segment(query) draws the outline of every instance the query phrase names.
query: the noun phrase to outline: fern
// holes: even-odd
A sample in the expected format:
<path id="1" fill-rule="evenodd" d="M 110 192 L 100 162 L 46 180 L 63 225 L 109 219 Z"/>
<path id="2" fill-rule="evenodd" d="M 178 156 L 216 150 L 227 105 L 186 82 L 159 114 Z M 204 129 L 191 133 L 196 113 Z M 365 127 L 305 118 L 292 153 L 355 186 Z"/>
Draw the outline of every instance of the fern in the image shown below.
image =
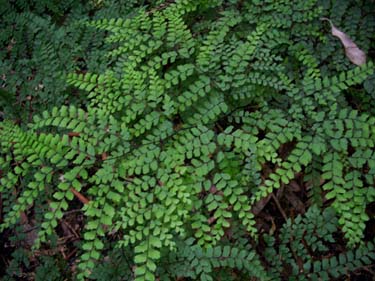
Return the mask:
<path id="1" fill-rule="evenodd" d="M 264 238 L 268 246 L 265 253 L 265 257 L 272 267 L 271 275 L 273 280 L 279 280 L 288 274 L 289 280 L 314 280 L 336 278 L 349 272 L 361 267 L 372 263 L 374 258 L 374 245 L 370 242 L 365 246 L 339 254 L 335 256 L 325 257 L 323 254 L 329 250 L 328 245 L 334 242 L 334 234 L 337 230 L 337 225 L 338 221 L 335 212 L 332 208 L 327 208 L 322 214 L 314 204 L 307 212 L 304 217 L 298 216 L 293 222 L 289 219 L 283 226 L 280 233 L 280 245 L 275 250 L 275 238 L 270 235 L 265 235 Z M 290 267 L 288 272 L 283 271 L 285 265 L 289 265 Z"/>
<path id="2" fill-rule="evenodd" d="M 241 249 L 227 245 L 223 246 L 218 246 L 205 250 L 198 246 L 193 244 L 194 240 L 190 239 L 177 244 L 177 251 L 170 254 L 166 261 L 167 263 L 162 267 L 168 269 L 161 273 L 162 278 L 168 279 L 172 277 L 188 277 L 197 280 L 215 280 L 214 269 L 217 268 L 231 268 L 240 270 L 248 277 L 259 278 L 263 280 L 269 280 L 257 253 L 253 250 L 247 248 Z"/>
<path id="3" fill-rule="evenodd" d="M 109 48 L 103 45 L 104 33 L 81 24 L 82 20 L 91 18 L 86 14 L 93 14 L 92 18 L 99 18 L 115 14 L 110 10 L 115 9 L 127 15 L 135 6 L 139 5 L 138 1 L 126 1 L 126 5 L 120 1 L 111 1 L 111 8 L 107 7 L 109 3 L 102 3 L 103 7 L 96 13 L 95 1 L 85 1 L 78 3 L 74 1 L 22 1 L 8 1 L 1 6 L 0 11 L 2 19 L 0 26 L 1 31 L 0 42 L 1 47 L 0 58 L 1 78 L 0 82 L 1 88 L 12 94 L 12 99 L 0 97 L 0 109 L 6 117 L 29 122 L 33 114 L 39 114 L 47 109 L 64 104 L 74 104 L 79 105 L 85 103 L 85 99 L 77 94 L 71 94 L 72 90 L 66 83 L 66 74 L 73 71 L 77 63 L 83 72 L 89 69 L 102 72 L 106 62 L 101 59 Z M 9 107 L 10 102 L 15 106 Z"/>
<path id="4" fill-rule="evenodd" d="M 114 246 L 131 257 L 134 268 L 123 274 L 138 281 L 177 277 L 212 280 L 215 268 L 233 268 L 244 278 L 254 277 L 264 280 L 280 277 L 285 262 L 291 264 L 291 275 L 325 279 L 329 275 L 334 277 L 361 266 L 351 262 L 353 250 L 348 250 L 346 260 L 332 258 L 315 261 L 310 252 L 325 252 L 339 226 L 349 247 L 356 248 L 364 265 L 372 260 L 373 245 L 361 246 L 367 221 L 366 206 L 374 201 L 374 116 L 354 108 L 345 94 L 374 74 L 372 61 L 360 67 L 346 67 L 331 70 L 320 67 L 320 58 L 313 56 L 319 48 L 315 43 L 327 44 L 327 36 L 319 19 L 324 10 L 314 0 L 277 3 L 178 0 L 149 10 L 141 9 L 128 18 L 100 19 L 86 23 L 86 27 L 109 32 L 106 42 L 106 68 L 84 72 L 78 70 L 65 76 L 69 84 L 87 93 L 87 103 L 80 107 L 79 103 L 56 107 L 35 115 L 25 128 L 6 120 L 0 124 L 2 177 L 0 192 L 15 203 L 12 207 L 8 204 L 1 231 L 17 223 L 19 213 L 36 204 L 45 204 L 35 248 L 48 243 L 65 212 L 77 204 L 77 193 L 85 196 L 86 200 L 81 208 L 85 217 L 82 246 L 78 264 L 78 281 L 98 274 L 94 268 L 111 245 L 109 237 L 114 237 Z M 305 173 L 305 181 L 311 181 L 310 200 L 322 208 L 311 207 L 304 218 L 289 219 L 280 232 L 279 259 L 265 261 L 275 269 L 267 273 L 264 257 L 245 241 L 260 242 L 263 236 L 258 230 L 253 209 L 275 191 L 286 187 L 301 173 Z M 268 257 L 276 256 L 275 239 L 265 235 Z M 227 238 L 229 232 L 238 230 L 239 245 L 230 245 Z"/>

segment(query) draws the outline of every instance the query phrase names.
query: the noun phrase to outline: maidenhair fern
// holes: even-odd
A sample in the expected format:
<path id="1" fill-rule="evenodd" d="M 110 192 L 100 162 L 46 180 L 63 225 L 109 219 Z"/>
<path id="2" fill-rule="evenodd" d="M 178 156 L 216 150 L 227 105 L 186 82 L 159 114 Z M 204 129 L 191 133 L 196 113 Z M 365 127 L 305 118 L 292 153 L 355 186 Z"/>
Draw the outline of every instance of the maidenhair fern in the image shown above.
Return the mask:
<path id="1" fill-rule="evenodd" d="M 279 238 L 280 242 L 278 248 L 275 244 L 275 237 L 268 235 L 263 236 L 268 246 L 264 255 L 272 269 L 270 273 L 272 276 L 272 280 L 281 280 L 287 277 L 291 280 L 328 280 L 338 277 L 363 266 L 373 263 L 375 257 L 374 252 L 374 243 L 369 243 L 365 246 L 363 245 L 355 250 L 351 250 L 334 256 L 327 257 L 323 254 L 329 251 L 329 245 L 335 241 L 333 234 L 337 231 L 337 219 L 335 212 L 332 208 L 327 208 L 322 214 L 314 204 L 303 217 L 299 215 L 293 222 L 289 219 L 282 227 Z M 288 272 L 284 271 L 286 264 L 290 267 Z"/>
<path id="2" fill-rule="evenodd" d="M 2 176 L 0 192 L 7 198 L 18 198 L 12 208 L 8 202 L 2 230 L 17 223 L 19 213 L 28 211 L 37 199 L 45 202 L 44 218 L 38 222 L 39 232 L 36 247 L 48 242 L 63 216 L 76 202 L 77 193 L 86 198 L 82 207 L 85 223 L 77 279 L 82 280 L 90 276 L 101 276 L 94 269 L 115 239 L 115 248 L 132 257 L 133 268 L 125 274 L 138 281 L 160 278 L 185 277 L 212 281 L 215 268 L 231 268 L 239 271 L 239 278 L 257 277 L 262 280 L 270 280 L 281 275 L 283 263 L 290 263 L 293 274 L 318 279 L 342 274 L 359 266 L 353 262 L 353 252 L 349 251 L 346 256 L 315 261 L 308 250 L 326 251 L 325 243 L 332 242 L 332 234 L 340 227 L 349 246 L 354 248 L 363 243 L 365 223 L 369 220 L 365 207 L 374 200 L 375 156 L 373 152 L 375 137 L 375 116 L 352 107 L 345 94 L 354 86 L 360 84 L 373 74 L 373 63 L 329 71 L 319 67 L 319 58 L 314 57 L 314 42 L 330 44 L 320 18 L 324 11 L 314 0 L 273 2 L 251 1 L 237 1 L 177 0 L 148 11 L 142 10 L 130 18 L 105 19 L 89 22 L 88 26 L 110 32 L 106 42 L 112 49 L 107 54 L 108 68 L 101 73 L 81 72 L 70 73 L 67 78 L 69 84 L 87 92 L 89 101 L 85 107 L 59 106 L 34 117 L 25 129 L 8 120 L 0 123 Z M 303 171 L 309 184 L 310 201 L 326 209 L 310 208 L 305 218 L 289 219 L 280 232 L 279 259 L 263 260 L 251 244 L 230 245 L 227 233 L 241 231 L 241 241 L 267 241 L 269 257 L 276 256 L 275 238 L 263 235 L 257 228 L 253 208 L 277 189 L 284 188 Z M 373 245 L 369 243 L 366 251 L 359 249 L 355 253 L 366 265 L 373 256 Z M 265 262 L 272 265 L 273 272 L 266 271 Z"/>
<path id="3" fill-rule="evenodd" d="M 0 107 L 1 115 L 26 123 L 31 121 L 31 114 L 38 114 L 47 109 L 64 104 L 80 104 L 86 101 L 79 93 L 72 93 L 72 89 L 66 82 L 66 74 L 78 66 L 84 71 L 88 69 L 99 71 L 105 69 L 106 61 L 102 59 L 109 48 L 103 46 L 104 32 L 82 25 L 82 21 L 92 18 L 100 18 L 127 14 L 143 1 L 134 0 L 102 1 L 75 1 L 20 0 L 16 1 L 2 1 L 0 8 L 1 19 L 0 24 L 0 87 L 18 98 L 10 98 L 0 93 Z"/>

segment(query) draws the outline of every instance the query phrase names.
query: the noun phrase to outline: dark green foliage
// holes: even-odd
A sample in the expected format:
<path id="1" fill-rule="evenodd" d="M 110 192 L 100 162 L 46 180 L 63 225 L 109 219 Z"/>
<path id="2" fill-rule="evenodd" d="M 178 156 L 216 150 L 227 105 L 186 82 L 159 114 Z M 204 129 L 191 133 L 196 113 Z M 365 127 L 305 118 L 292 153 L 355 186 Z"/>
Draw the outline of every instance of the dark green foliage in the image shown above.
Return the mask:
<path id="1" fill-rule="evenodd" d="M 108 255 L 104 257 L 104 262 L 98 266 L 94 268 L 92 273 L 89 279 L 98 280 L 132 280 L 133 276 L 132 268 L 133 264 L 129 253 L 121 249 L 114 249 L 108 253 Z"/>
<path id="2" fill-rule="evenodd" d="M 66 274 L 67 275 L 65 271 L 66 271 L 68 267 L 67 263 L 63 264 L 64 268 L 59 268 L 59 265 L 56 264 L 56 260 L 52 257 L 46 256 L 41 259 L 40 263 L 41 265 L 37 267 L 36 271 L 35 272 L 35 280 L 49 280 L 53 281 L 64 280 L 64 274 L 67 278 Z M 62 272 L 58 271 L 61 270 Z"/>
<path id="3" fill-rule="evenodd" d="M 365 247 L 363 245 L 355 250 L 350 250 L 345 253 L 341 253 L 336 256 L 325 256 L 330 251 L 329 246 L 335 243 L 334 234 L 337 230 L 337 220 L 333 208 L 326 208 L 322 214 L 316 206 L 312 206 L 305 215 L 304 217 L 298 216 L 293 222 L 289 219 L 283 226 L 280 233 L 278 247 L 276 246 L 274 237 L 266 234 L 264 238 L 267 244 L 267 248 L 264 255 L 271 268 L 272 280 L 331 280 L 339 277 L 362 266 L 372 264 L 375 258 L 374 244 L 369 242 Z"/>
<path id="4" fill-rule="evenodd" d="M 39 261 L 32 259 L 32 263 L 30 260 L 31 257 L 30 252 L 23 248 L 19 248 L 12 253 L 12 259 L 6 270 L 6 275 L 1 279 L 5 281 L 22 280 L 38 280 L 61 281 L 66 280 L 67 277 L 71 279 L 71 275 L 68 271 L 68 264 L 64 261 L 58 256 L 42 256 Z M 34 263 L 40 265 L 36 267 L 34 272 L 29 272 L 29 269 L 34 267 Z"/>
<path id="5" fill-rule="evenodd" d="M 40 33 L 36 32 L 33 50 L 38 58 L 54 62 L 69 53 L 62 61 L 41 66 L 40 77 L 46 79 L 52 75 L 53 83 L 38 95 L 39 100 L 50 103 L 51 110 L 37 112 L 25 128 L 8 119 L 0 123 L 1 151 L 0 165 L 2 173 L 0 191 L 7 200 L 2 230 L 17 225 L 19 212 L 29 212 L 31 206 L 40 206 L 41 216 L 37 217 L 38 236 L 34 248 L 47 245 L 65 213 L 75 207 L 81 208 L 85 217 L 77 279 L 93 278 L 99 280 L 117 279 L 154 280 L 159 277 L 163 280 L 184 277 L 194 280 L 215 280 L 215 274 L 226 280 L 248 280 L 253 277 L 262 280 L 278 280 L 287 276 L 292 280 L 337 277 L 374 261 L 373 243 L 362 240 L 369 217 L 365 208 L 375 200 L 374 180 L 375 172 L 375 117 L 372 110 L 375 102 L 366 91 L 371 91 L 374 65 L 371 60 L 359 67 L 350 65 L 339 42 L 333 39 L 320 17 L 329 16 L 338 27 L 346 16 L 341 15 L 336 3 L 326 2 L 324 10 L 315 0 L 295 1 L 239 1 L 177 0 L 147 9 L 138 9 L 125 18 L 113 11 L 106 1 L 98 2 L 103 15 L 116 15 L 116 19 L 103 18 L 77 25 L 49 26 Z M 307 184 L 309 200 L 312 205 L 304 216 L 291 217 L 276 233 L 264 234 L 256 224 L 254 208 L 276 191 L 285 189 L 299 174 Z M 350 250 L 329 258 L 323 256 L 341 233 Z M 100 37 L 108 33 L 105 46 L 86 54 L 92 40 L 85 39 L 86 31 Z M 65 105 L 65 78 L 70 85 L 87 93 Z M 366 51 L 373 50 L 370 35 L 361 31 L 357 43 Z M 351 27 L 354 36 L 359 28 L 372 29 L 354 15 Z M 367 106 L 358 107 L 352 97 L 355 90 L 367 98 Z M 84 65 L 89 69 L 72 71 L 75 56 L 88 60 Z M 90 199 L 81 207 L 76 199 L 77 192 Z M 59 53 L 62 44 L 71 34 L 72 45 Z M 42 26 L 47 27 L 46 20 L 26 15 Z M 60 92 L 58 101 L 49 102 L 54 91 Z M 50 50 L 45 39 L 46 34 L 53 36 Z M 267 245 L 265 253 L 257 250 L 263 242 Z M 124 269 L 119 276 L 115 273 L 121 265 Z M 351 6 L 355 14 L 364 11 Z M 78 48 L 74 42 L 83 41 Z M 77 15 L 71 12 L 72 22 Z"/>
<path id="6" fill-rule="evenodd" d="M 66 74 L 78 67 L 83 71 L 91 70 L 96 71 L 102 71 L 106 66 L 106 62 L 102 59 L 108 49 L 103 45 L 104 33 L 82 25 L 82 21 L 96 18 L 125 15 L 129 13 L 139 1 L 98 1 L 25 1 L 5 1 L 0 7 L 1 20 L 0 25 L 0 88 L 14 96 L 11 100 L 1 92 L 0 99 L 0 109 L 6 118 L 16 118 L 21 122 L 29 122 L 33 114 L 37 114 L 47 109 L 64 104 L 75 104 L 80 105 L 86 101 L 80 93 L 72 91 L 66 83 Z M 94 14 L 90 18 L 89 14 Z"/>
<path id="7" fill-rule="evenodd" d="M 31 265 L 29 260 L 28 253 L 25 249 L 21 248 L 16 250 L 12 253 L 12 258 L 13 258 L 12 262 L 8 265 L 7 270 L 7 277 L 5 277 L 5 280 L 12 280 L 12 277 L 17 278 L 22 278 L 23 276 L 22 271 L 22 267 L 25 266 L 27 267 Z"/>
<path id="8" fill-rule="evenodd" d="M 161 270 L 161 278 L 167 280 L 173 280 L 172 277 L 188 277 L 194 280 L 217 280 L 216 270 L 217 268 L 230 269 L 235 269 L 240 272 L 237 277 L 242 276 L 245 278 L 253 277 L 264 280 L 269 279 L 268 274 L 262 265 L 258 255 L 250 246 L 238 248 L 229 246 L 230 245 L 212 247 L 204 249 L 197 245 L 193 245 L 195 239 L 190 239 L 182 243 L 177 243 L 177 251 L 170 254 L 167 260 L 169 262 L 162 267 L 167 270 Z M 233 276 L 225 275 L 225 270 L 217 274 L 222 278 L 226 276 L 227 280 L 233 280 Z"/>
<path id="9" fill-rule="evenodd" d="M 61 17 L 73 7 L 72 3 L 66 3 L 67 7 L 59 7 L 52 1 L 44 1 L 45 3 L 26 1 L 5 1 L 6 3 L 0 7 L 2 16 L 1 25 L 1 36 L 0 40 L 1 50 L 0 54 L 1 62 L 1 87 L 16 96 L 12 108 L 6 108 L 3 113 L 9 118 L 15 116 L 26 120 L 30 117 L 26 113 L 45 109 L 55 105 L 63 104 L 69 93 L 62 92 L 67 89 L 63 74 L 72 71 L 75 64 L 75 59 L 78 55 L 79 47 L 77 35 L 72 35 L 73 27 L 57 26 L 55 21 L 60 21 L 55 17 Z M 74 100 L 72 95 L 70 99 Z M 46 16 L 49 12 L 50 16 Z"/>

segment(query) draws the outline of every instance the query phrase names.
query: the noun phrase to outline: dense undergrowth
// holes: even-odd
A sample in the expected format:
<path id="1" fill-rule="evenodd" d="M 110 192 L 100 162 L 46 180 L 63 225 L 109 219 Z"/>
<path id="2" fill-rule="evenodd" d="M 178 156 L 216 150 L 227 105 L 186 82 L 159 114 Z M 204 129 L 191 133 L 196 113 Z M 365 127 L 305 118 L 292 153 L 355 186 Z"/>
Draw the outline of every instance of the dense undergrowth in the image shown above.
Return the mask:
<path id="1" fill-rule="evenodd" d="M 0 122 L 1 233 L 0 266 L 4 280 L 338 280 L 346 277 L 353 280 L 370 280 L 374 272 L 375 130 L 374 53 L 375 25 L 373 1 L 325 1 L 187 0 L 165 1 L 9 1 L 1 7 Z M 351 63 L 340 41 L 333 35 L 325 17 L 346 34 L 367 54 L 367 62 L 359 66 Z"/>

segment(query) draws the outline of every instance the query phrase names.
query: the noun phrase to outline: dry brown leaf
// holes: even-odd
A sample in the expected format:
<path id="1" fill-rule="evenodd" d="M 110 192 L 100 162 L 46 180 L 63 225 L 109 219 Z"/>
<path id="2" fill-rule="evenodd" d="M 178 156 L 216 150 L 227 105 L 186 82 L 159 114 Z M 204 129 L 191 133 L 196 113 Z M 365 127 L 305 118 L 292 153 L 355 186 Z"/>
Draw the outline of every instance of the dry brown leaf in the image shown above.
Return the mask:
<path id="1" fill-rule="evenodd" d="M 357 65 L 361 65 L 366 63 L 366 55 L 349 37 L 349 36 L 334 26 L 331 21 L 327 18 L 321 18 L 321 20 L 325 20 L 329 22 L 331 26 L 331 29 L 332 35 L 338 37 L 343 45 L 345 49 L 345 53 L 347 57 L 352 63 Z"/>
<path id="2" fill-rule="evenodd" d="M 84 204 L 88 204 L 90 201 L 83 195 L 79 192 L 73 188 L 70 188 L 70 191 L 78 198 L 80 202 Z"/>

